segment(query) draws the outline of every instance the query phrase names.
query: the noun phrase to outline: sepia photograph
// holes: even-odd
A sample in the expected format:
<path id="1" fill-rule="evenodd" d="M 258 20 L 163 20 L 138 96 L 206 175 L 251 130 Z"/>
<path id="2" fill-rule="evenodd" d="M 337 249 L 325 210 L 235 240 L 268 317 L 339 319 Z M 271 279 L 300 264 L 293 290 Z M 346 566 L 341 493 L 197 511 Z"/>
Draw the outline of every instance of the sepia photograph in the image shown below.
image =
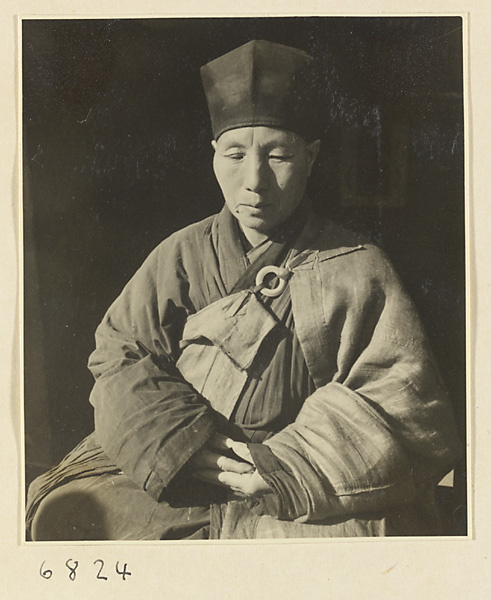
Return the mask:
<path id="1" fill-rule="evenodd" d="M 24 538 L 25 542 L 287 540 L 416 537 L 465 538 L 471 534 L 469 517 L 467 277 L 464 48 L 463 18 L 442 16 L 84 18 L 23 18 L 21 23 L 22 161 Z"/>

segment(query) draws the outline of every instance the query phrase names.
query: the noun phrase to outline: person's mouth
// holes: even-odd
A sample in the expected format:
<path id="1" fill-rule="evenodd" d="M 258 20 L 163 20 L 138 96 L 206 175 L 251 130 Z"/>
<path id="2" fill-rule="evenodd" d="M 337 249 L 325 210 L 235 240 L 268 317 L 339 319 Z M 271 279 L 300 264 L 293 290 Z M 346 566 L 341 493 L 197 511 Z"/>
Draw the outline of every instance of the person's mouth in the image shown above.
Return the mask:
<path id="1" fill-rule="evenodd" d="M 239 205 L 247 210 L 254 211 L 259 211 L 259 212 L 264 210 L 271 206 L 271 204 L 269 203 L 258 203 L 254 204 L 248 203 L 242 203 Z"/>

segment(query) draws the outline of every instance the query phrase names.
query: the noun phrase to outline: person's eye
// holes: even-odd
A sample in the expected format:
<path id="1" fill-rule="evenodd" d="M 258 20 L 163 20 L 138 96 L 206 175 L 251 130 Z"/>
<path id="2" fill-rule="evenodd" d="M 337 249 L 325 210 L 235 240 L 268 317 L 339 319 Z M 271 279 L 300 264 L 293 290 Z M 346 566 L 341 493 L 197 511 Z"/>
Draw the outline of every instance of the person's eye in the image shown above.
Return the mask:
<path id="1" fill-rule="evenodd" d="M 277 162 L 285 162 L 291 159 L 293 155 L 278 153 L 273 153 L 269 155 L 269 159 L 274 161 Z"/>
<path id="2" fill-rule="evenodd" d="M 244 154 L 239 152 L 233 152 L 235 153 L 231 153 L 225 154 L 225 157 L 234 161 L 239 161 L 243 159 L 244 158 Z"/>

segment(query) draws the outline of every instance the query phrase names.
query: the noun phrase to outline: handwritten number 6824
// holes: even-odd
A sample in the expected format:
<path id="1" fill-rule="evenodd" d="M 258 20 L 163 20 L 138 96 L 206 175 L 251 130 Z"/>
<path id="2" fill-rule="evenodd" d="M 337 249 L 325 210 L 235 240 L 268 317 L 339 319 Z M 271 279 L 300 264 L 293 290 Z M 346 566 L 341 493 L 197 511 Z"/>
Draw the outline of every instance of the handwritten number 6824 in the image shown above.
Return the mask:
<path id="1" fill-rule="evenodd" d="M 69 572 L 68 576 L 71 581 L 75 581 L 77 577 L 77 570 L 79 566 L 79 561 L 70 558 L 64 563 Z M 132 574 L 128 569 L 127 563 L 123 563 L 122 569 L 118 560 L 115 565 L 115 570 L 117 575 L 121 576 L 122 580 L 126 581 L 127 577 L 131 576 Z M 108 577 L 102 573 L 106 563 L 101 559 L 96 559 L 92 564 L 100 566 L 96 574 L 96 579 L 107 581 Z M 46 561 L 42 561 L 39 572 L 42 578 L 49 580 L 53 575 L 53 570 L 44 567 Z"/>

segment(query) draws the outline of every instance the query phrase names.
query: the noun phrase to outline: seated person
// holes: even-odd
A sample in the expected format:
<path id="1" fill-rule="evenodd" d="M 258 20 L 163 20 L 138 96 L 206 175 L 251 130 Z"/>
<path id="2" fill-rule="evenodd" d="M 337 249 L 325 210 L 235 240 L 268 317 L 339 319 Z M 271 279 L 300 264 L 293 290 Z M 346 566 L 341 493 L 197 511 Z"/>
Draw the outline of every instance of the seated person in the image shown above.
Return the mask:
<path id="1" fill-rule="evenodd" d="M 419 318 L 385 254 L 366 239 L 313 216 L 305 188 L 319 150 L 313 59 L 300 50 L 264 41 L 251 41 L 202 67 L 202 78 L 213 125 L 214 171 L 226 202 L 221 212 L 172 235 L 152 252 L 108 311 L 96 332 L 96 348 L 88 362 L 96 382 L 90 399 L 95 409 L 95 430 L 56 467 L 32 482 L 26 516 L 33 540 L 124 540 L 431 535 L 440 533 L 434 494 L 437 481 L 453 467 L 459 448 L 451 409 Z"/>

